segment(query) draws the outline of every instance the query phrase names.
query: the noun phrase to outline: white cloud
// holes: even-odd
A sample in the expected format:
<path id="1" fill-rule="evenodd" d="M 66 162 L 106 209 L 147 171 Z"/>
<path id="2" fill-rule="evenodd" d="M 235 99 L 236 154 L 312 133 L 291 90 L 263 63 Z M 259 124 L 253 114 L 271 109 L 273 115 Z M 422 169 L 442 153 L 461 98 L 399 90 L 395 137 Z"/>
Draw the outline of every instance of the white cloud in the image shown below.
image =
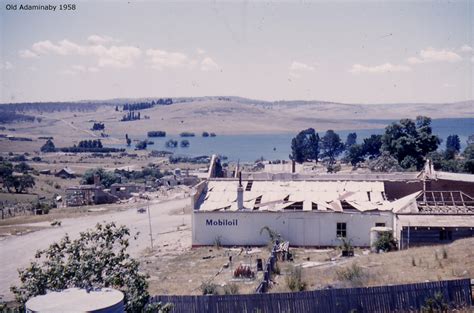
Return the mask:
<path id="1" fill-rule="evenodd" d="M 293 72 L 296 71 L 314 71 L 315 69 L 315 67 L 309 65 L 301 62 L 295 61 L 293 61 L 290 66 L 289 69 L 289 70 Z"/>
<path id="2" fill-rule="evenodd" d="M 200 67 L 202 71 L 217 71 L 219 68 L 218 64 L 211 58 L 209 57 L 205 57 L 201 62 L 201 67 Z"/>
<path id="3" fill-rule="evenodd" d="M 89 56 L 96 57 L 98 66 L 103 67 L 128 68 L 133 66 L 135 62 L 141 55 L 141 49 L 131 46 L 111 46 L 107 47 L 101 44 L 91 45 L 81 45 L 65 39 L 64 40 L 54 43 L 48 40 L 34 43 L 30 49 L 20 51 L 20 56 L 26 58 L 35 58 L 46 55 L 75 56 Z M 93 37 L 97 40 L 99 36 L 93 35 Z"/>
<path id="4" fill-rule="evenodd" d="M 474 63 L 474 56 L 472 57 L 471 58 L 471 62 Z"/>
<path id="5" fill-rule="evenodd" d="M 433 48 L 428 48 L 420 51 L 417 57 L 411 57 L 407 59 L 408 63 L 413 64 L 427 63 L 436 62 L 457 62 L 463 59 L 456 53 L 452 51 L 446 50 L 436 50 Z"/>
<path id="6" fill-rule="evenodd" d="M 473 52 L 474 50 L 471 46 L 464 44 L 459 50 L 462 52 Z"/>
<path id="7" fill-rule="evenodd" d="M 88 37 L 87 40 L 91 45 L 98 45 L 112 43 L 118 42 L 118 40 L 108 36 L 92 35 Z"/>
<path id="8" fill-rule="evenodd" d="M 60 71 L 61 74 L 72 75 L 82 74 L 89 73 L 95 73 L 99 71 L 100 70 L 96 67 L 92 66 L 90 67 L 82 65 L 73 65 L 68 69 Z"/>
<path id="9" fill-rule="evenodd" d="M 203 49 L 199 48 L 196 49 L 198 50 L 196 50 L 198 54 L 200 54 L 201 55 L 206 53 L 207 52 Z"/>
<path id="10" fill-rule="evenodd" d="M 164 68 L 178 68 L 187 67 L 191 68 L 195 63 L 195 61 L 191 60 L 188 56 L 182 53 L 178 52 L 169 52 L 164 50 L 154 49 L 147 49 L 146 54 L 150 58 L 149 60 L 153 68 L 160 70 Z"/>
<path id="11" fill-rule="evenodd" d="M 443 86 L 445 88 L 451 88 L 456 87 L 456 85 L 451 83 L 444 83 Z"/>
<path id="12" fill-rule="evenodd" d="M 0 63 L 0 70 L 9 70 L 13 69 L 13 67 L 12 63 L 11 63 L 7 61 L 3 62 L 5 63 Z"/>
<path id="13" fill-rule="evenodd" d="M 88 67 L 81 65 L 74 65 L 71 67 L 73 71 L 84 73 L 87 72 L 97 72 L 100 70 L 96 67 Z"/>
<path id="14" fill-rule="evenodd" d="M 20 57 L 25 58 L 38 58 L 38 54 L 35 53 L 30 50 L 26 49 L 24 50 L 20 50 L 19 53 Z"/>
<path id="15" fill-rule="evenodd" d="M 401 65 L 394 65 L 390 63 L 386 63 L 381 65 L 373 66 L 367 66 L 359 64 L 355 64 L 351 66 L 353 67 L 349 70 L 349 72 L 357 74 L 358 73 L 380 73 L 401 72 L 408 72 L 412 70 L 409 66 Z"/>
<path id="16" fill-rule="evenodd" d="M 103 46 L 99 45 L 91 48 L 93 54 L 99 57 L 98 66 L 103 67 L 125 68 L 129 68 L 133 66 L 136 60 L 140 57 L 142 53 L 140 49 L 132 46 L 112 46 L 107 48 Z"/>

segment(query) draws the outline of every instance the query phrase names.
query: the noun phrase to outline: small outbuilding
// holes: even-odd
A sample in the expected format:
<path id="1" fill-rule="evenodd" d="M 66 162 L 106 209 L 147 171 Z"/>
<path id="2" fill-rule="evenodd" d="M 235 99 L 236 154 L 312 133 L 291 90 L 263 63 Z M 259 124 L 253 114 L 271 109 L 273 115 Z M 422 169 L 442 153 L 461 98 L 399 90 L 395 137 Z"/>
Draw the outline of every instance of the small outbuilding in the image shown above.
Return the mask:
<path id="1" fill-rule="evenodd" d="M 76 177 L 76 173 L 71 169 L 67 167 L 66 167 L 62 169 L 55 174 L 56 177 L 60 177 L 64 179 L 69 179 L 74 178 Z"/>

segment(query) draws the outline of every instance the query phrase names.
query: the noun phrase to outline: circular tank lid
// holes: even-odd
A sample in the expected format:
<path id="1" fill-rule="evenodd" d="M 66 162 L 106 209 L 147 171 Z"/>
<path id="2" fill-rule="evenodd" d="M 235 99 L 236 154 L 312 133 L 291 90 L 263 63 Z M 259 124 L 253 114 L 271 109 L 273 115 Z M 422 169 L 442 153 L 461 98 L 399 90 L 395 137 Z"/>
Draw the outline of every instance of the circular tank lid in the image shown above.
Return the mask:
<path id="1" fill-rule="evenodd" d="M 37 296 L 28 300 L 25 305 L 28 310 L 34 312 L 46 312 L 50 313 L 61 312 L 87 312 L 91 312 L 112 307 L 123 301 L 124 297 L 123 292 L 110 288 L 104 288 L 94 289 L 88 292 L 84 289 L 75 288 L 71 288 L 58 292 L 51 292 L 45 295 Z"/>

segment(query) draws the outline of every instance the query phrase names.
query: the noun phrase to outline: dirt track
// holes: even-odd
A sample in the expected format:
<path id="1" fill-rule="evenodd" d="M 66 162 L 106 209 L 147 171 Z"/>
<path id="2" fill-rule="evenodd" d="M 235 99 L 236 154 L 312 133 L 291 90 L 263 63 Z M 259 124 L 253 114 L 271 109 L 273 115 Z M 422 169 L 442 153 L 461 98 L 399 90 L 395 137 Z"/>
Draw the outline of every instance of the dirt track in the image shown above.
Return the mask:
<path id="1" fill-rule="evenodd" d="M 137 240 L 131 241 L 129 249 L 130 254 L 135 257 L 139 256 L 141 252 L 150 246 L 148 214 L 138 214 L 135 208 L 124 211 L 92 216 L 62 219 L 62 227 L 52 228 L 49 222 L 31 224 L 31 226 L 46 226 L 50 228 L 18 236 L 12 236 L 0 241 L 0 295 L 5 300 L 10 300 L 14 298 L 9 290 L 10 286 L 19 282 L 16 268 L 25 267 L 32 260 L 37 249 L 47 248 L 49 244 L 60 239 L 67 233 L 74 239 L 80 232 L 93 227 L 96 223 L 104 221 L 114 221 L 118 224 L 128 226 L 132 234 L 139 232 Z M 190 206 L 190 198 L 150 204 L 151 220 L 155 247 L 166 245 L 178 253 L 191 246 L 190 226 L 191 222 L 191 215 L 179 213 L 182 209 Z M 143 206 L 138 204 L 137 208 Z M 179 225 L 181 230 L 177 231 Z"/>

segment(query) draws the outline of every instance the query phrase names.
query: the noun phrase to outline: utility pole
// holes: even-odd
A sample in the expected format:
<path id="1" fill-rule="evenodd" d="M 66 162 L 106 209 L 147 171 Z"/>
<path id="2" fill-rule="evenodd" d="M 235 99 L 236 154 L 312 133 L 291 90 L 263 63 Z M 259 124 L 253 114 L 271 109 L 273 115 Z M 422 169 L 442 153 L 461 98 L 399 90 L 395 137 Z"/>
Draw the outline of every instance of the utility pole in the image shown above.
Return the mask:
<path id="1" fill-rule="evenodd" d="M 149 225 L 149 232 L 150 238 L 151 250 L 153 250 L 153 239 L 152 230 L 151 219 L 150 210 L 150 206 L 148 203 L 148 207 L 147 209 L 148 213 Z"/>

